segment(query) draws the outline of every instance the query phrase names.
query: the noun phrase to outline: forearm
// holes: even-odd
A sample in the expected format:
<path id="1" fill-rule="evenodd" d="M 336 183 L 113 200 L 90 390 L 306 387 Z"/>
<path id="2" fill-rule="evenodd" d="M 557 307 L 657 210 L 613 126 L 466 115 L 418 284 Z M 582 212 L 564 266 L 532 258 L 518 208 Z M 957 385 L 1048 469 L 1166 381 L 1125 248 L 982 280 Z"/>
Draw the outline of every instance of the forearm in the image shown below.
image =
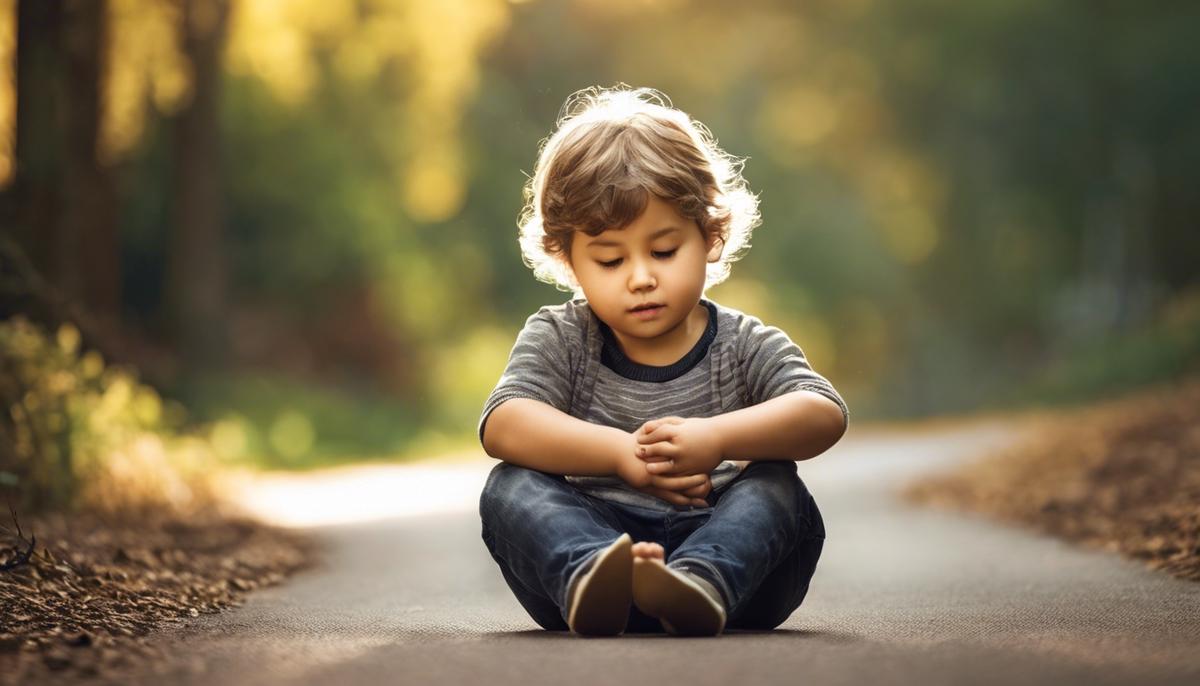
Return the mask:
<path id="1" fill-rule="evenodd" d="M 504 402 L 490 413 L 485 424 L 483 442 L 485 451 L 491 456 L 510 463 L 548 473 L 586 476 L 607 476 L 616 474 L 615 444 L 629 435 L 619 429 L 591 423 L 572 417 L 545 403 L 527 398 L 515 398 Z"/>
<path id="2" fill-rule="evenodd" d="M 845 431 L 844 418 L 837 404 L 814 392 L 798 391 L 783 395 L 753 406 L 709 418 L 719 437 L 723 459 L 745 461 L 770 460 L 806 460 L 825 452 L 839 440 Z"/>

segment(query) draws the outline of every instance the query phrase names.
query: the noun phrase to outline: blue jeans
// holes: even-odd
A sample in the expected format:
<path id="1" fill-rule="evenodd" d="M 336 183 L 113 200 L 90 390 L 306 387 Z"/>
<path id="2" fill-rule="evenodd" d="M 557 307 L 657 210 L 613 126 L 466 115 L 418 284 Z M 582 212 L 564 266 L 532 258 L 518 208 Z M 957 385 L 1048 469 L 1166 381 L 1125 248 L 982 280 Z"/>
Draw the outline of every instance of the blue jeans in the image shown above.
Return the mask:
<path id="1" fill-rule="evenodd" d="M 585 571 L 592 558 L 626 531 L 634 540 L 661 543 L 669 567 L 694 573 L 713 584 L 722 594 L 727 612 L 726 628 L 768 630 L 784 622 L 803 602 L 824 543 L 825 529 L 817 505 L 797 473 L 797 463 L 789 461 L 754 461 L 730 484 L 708 496 L 708 507 L 663 512 L 599 499 L 577 490 L 562 477 L 501 462 L 490 473 L 480 498 L 483 541 L 519 602 L 543 629 L 566 631 L 566 590 L 575 575 Z M 662 632 L 660 622 L 632 608 L 626 632 Z"/>

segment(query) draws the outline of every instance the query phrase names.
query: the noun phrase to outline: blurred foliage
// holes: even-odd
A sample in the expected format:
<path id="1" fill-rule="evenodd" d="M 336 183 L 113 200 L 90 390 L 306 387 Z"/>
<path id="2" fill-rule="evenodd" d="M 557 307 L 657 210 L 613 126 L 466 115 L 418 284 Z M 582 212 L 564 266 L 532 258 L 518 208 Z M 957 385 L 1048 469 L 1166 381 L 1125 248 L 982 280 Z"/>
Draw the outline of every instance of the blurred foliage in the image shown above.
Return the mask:
<path id="1" fill-rule="evenodd" d="M 1071 356 L 1045 368 L 1021 385 L 1007 390 L 1004 396 L 996 399 L 994 404 L 1012 407 L 1028 406 L 1034 404 L 1079 404 L 1093 399 L 1113 396 L 1160 381 L 1190 378 L 1200 375 L 1200 288 L 1179 295 L 1169 302 L 1155 326 L 1120 335 L 1097 339 L 1087 346 L 1082 346 Z"/>
<path id="2" fill-rule="evenodd" d="M 97 351 L 82 351 L 79 330 L 64 324 L 53 336 L 21 317 L 0 321 L 0 403 L 5 411 L 0 424 L 0 490 L 17 493 L 13 506 L 37 509 L 74 506 L 93 511 L 133 510 L 156 505 L 180 510 L 209 501 L 212 496 L 207 475 L 221 461 L 209 439 L 180 431 L 186 416 L 180 404 L 162 400 L 155 390 L 140 383 L 131 371 L 107 365 Z"/>
<path id="3" fill-rule="evenodd" d="M 818 0 L 801 6 L 780 0 L 675 0 L 256 2 L 235 2 L 226 51 L 220 126 L 233 355 L 226 370 L 202 382 L 165 384 L 165 390 L 241 439 L 266 464 L 301 466 L 472 439 L 480 405 L 499 375 L 518 327 L 535 308 L 569 297 L 533 280 L 518 254 L 515 223 L 525 178 L 566 97 L 581 87 L 622 83 L 657 87 L 712 129 L 727 152 L 748 158 L 744 175 L 761 197 L 765 220 L 748 255 L 710 296 L 784 328 L 846 397 L 857 418 L 916 416 L 994 406 L 1072 400 L 1176 376 L 1195 366 L 1197 318 L 1178 314 L 1200 286 L 1200 235 L 1192 163 L 1200 149 L 1200 58 L 1189 29 L 1200 22 L 1200 5 L 1178 1 L 1143 5 L 1103 2 Z M 160 287 L 170 242 L 171 114 L 189 97 L 188 73 L 165 29 L 177 20 L 166 0 L 113 0 L 103 146 L 119 184 L 124 321 L 153 339 L 167 317 Z M 0 180 L 11 152 L 4 73 L 0 71 Z M 11 25 L 0 18 L 0 70 L 12 52 Z"/>
<path id="4" fill-rule="evenodd" d="M 335 388 L 300 383 L 291 378 L 248 374 L 208 378 L 193 388 L 189 406 L 197 420 L 210 425 L 210 438 L 223 454 L 244 455 L 248 464 L 274 468 L 301 469 L 325 466 L 353 456 L 359 459 L 392 458 L 406 449 L 422 426 L 420 410 L 369 388 Z"/>

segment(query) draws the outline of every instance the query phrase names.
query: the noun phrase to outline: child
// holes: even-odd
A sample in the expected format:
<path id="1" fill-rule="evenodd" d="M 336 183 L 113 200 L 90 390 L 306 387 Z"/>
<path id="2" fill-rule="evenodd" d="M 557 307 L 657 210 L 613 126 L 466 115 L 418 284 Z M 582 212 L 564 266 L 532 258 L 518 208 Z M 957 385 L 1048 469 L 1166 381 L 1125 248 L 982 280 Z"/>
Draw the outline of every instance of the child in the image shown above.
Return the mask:
<path id="1" fill-rule="evenodd" d="M 775 629 L 802 603 L 826 537 L 820 512 L 797 473 L 796 461 L 816 457 L 844 435 L 849 411 L 838 393 L 783 331 L 703 297 L 705 289 L 724 280 L 759 220 L 756 197 L 747 191 L 737 163 L 720 150 L 705 128 L 653 90 L 620 88 L 584 90 L 569 98 L 556 132 L 544 142 L 527 190 L 520 235 L 523 257 L 538 278 L 575 291 L 575 299 L 533 313 L 520 332 L 500 380 L 485 403 L 478 430 L 485 452 L 498 459 L 481 494 L 482 537 L 518 601 L 541 627 L 592 636 L 665 629 L 672 635 L 716 635 L 729 628 Z"/>

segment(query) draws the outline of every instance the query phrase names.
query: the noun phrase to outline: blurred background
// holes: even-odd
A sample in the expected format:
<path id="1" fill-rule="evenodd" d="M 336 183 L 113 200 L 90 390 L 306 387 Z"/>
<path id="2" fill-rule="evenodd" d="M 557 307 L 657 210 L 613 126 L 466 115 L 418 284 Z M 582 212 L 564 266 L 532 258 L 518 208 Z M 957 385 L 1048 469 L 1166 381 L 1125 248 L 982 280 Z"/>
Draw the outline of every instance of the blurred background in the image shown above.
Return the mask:
<path id="1" fill-rule="evenodd" d="M 355 0 L 107 0 L 55 2 L 0 0 L 0 392 L 4 405 L 0 482 L 43 504 L 79 498 L 80 475 L 104 472 L 115 490 L 162 471 L 154 492 L 181 488 L 174 474 L 209 470 L 214 461 L 274 468 L 304 468 L 363 459 L 398 459 L 476 447 L 475 422 L 527 315 L 570 296 L 535 280 L 521 261 L 516 238 L 522 187 L 567 95 L 580 88 L 621 83 L 658 88 L 713 131 L 725 151 L 742 158 L 765 217 L 747 256 L 709 296 L 785 329 L 846 398 L 858 423 L 1087 401 L 1200 371 L 1200 198 L 1194 178 L 1200 146 L 1199 4 L 1185 2 L 873 0 L 693 0 Z"/>

